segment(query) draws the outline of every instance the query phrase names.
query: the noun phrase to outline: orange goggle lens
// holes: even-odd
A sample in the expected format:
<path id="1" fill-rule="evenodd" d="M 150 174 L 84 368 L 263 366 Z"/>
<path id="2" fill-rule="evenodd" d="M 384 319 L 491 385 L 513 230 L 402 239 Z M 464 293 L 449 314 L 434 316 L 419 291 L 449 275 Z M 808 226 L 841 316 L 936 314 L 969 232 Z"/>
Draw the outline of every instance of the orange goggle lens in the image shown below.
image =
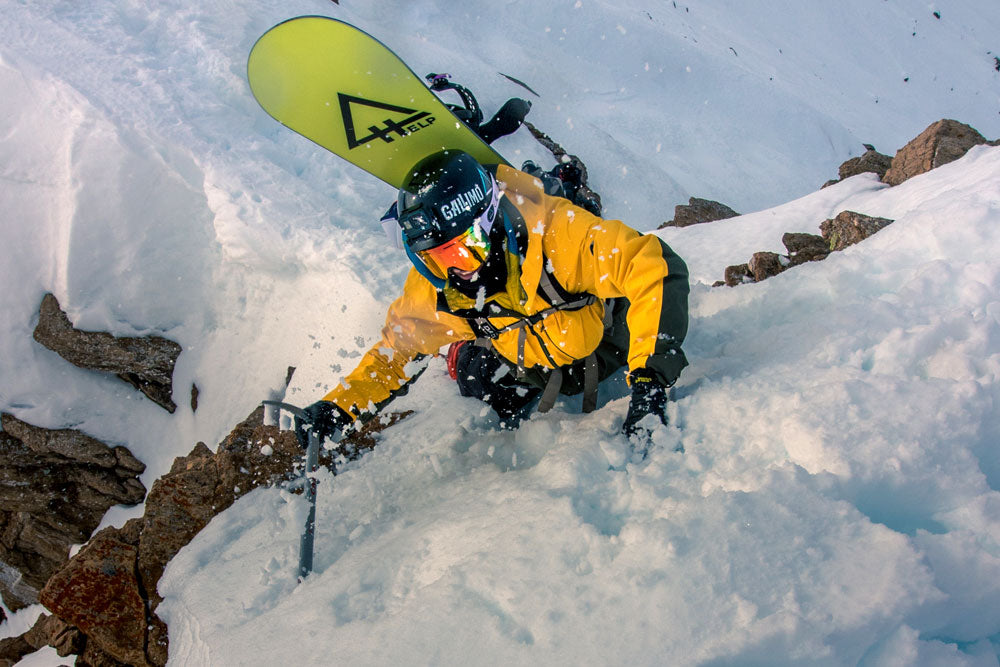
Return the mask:
<path id="1" fill-rule="evenodd" d="M 466 232 L 443 244 L 416 253 L 428 268 L 439 278 L 447 278 L 448 269 L 453 268 L 458 271 L 467 273 L 477 271 L 486 260 L 490 250 L 490 241 L 478 223 L 472 225 Z"/>

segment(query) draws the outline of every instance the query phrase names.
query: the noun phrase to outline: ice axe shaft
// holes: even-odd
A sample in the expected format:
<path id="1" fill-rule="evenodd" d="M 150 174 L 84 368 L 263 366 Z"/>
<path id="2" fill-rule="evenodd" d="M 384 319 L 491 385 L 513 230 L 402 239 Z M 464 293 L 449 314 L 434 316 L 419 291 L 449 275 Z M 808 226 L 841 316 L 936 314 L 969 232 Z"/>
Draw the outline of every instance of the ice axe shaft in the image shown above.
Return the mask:
<path id="1" fill-rule="evenodd" d="M 304 484 L 306 497 L 308 505 L 308 513 L 304 529 L 300 539 L 300 550 L 298 570 L 298 575 L 300 582 L 312 571 L 314 547 L 317 487 L 318 481 L 314 474 L 318 467 L 318 460 L 320 445 L 320 438 L 313 430 L 309 428 L 308 443 L 306 451 L 306 461 L 302 480 Z M 304 410 L 296 406 L 278 401 L 266 400 L 261 402 L 266 411 L 270 407 L 286 411 L 305 422 L 311 424 L 310 418 Z"/>

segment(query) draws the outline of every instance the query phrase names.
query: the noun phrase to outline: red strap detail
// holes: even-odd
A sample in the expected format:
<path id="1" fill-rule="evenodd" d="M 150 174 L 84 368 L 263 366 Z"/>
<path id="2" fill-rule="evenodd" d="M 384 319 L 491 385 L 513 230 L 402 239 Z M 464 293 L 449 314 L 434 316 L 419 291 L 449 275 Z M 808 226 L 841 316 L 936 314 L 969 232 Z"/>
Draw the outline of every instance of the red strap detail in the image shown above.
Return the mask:
<path id="1" fill-rule="evenodd" d="M 457 366 L 458 354 L 461 347 L 470 341 L 463 340 L 454 342 L 450 345 L 447 354 L 447 367 L 450 378 L 457 381 Z"/>

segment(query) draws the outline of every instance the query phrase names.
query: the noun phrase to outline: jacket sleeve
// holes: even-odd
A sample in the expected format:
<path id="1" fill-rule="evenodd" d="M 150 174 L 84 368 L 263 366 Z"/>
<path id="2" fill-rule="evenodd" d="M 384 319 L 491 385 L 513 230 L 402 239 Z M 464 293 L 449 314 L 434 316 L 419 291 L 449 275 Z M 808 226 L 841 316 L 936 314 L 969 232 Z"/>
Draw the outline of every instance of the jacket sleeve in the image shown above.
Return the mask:
<path id="1" fill-rule="evenodd" d="M 322 399 L 334 403 L 355 418 L 366 421 L 395 397 L 406 393 L 409 385 L 420 374 L 407 366 L 426 355 L 434 354 L 445 344 L 457 340 L 475 338 L 465 320 L 436 311 L 436 293 L 432 285 L 415 271 L 411 270 L 406 281 L 402 295 L 390 306 L 380 341 L 370 348 L 357 367 Z"/>
<path id="2" fill-rule="evenodd" d="M 550 226 L 546 233 L 545 252 L 556 279 L 570 291 L 591 293 L 603 299 L 625 297 L 630 303 L 627 319 L 630 339 L 628 357 L 629 372 L 643 368 L 652 371 L 667 386 L 672 385 L 688 362 L 681 348 L 688 329 L 688 271 L 684 262 L 670 247 L 655 235 L 641 234 L 620 221 L 601 219 L 580 208 L 554 199 Z"/>

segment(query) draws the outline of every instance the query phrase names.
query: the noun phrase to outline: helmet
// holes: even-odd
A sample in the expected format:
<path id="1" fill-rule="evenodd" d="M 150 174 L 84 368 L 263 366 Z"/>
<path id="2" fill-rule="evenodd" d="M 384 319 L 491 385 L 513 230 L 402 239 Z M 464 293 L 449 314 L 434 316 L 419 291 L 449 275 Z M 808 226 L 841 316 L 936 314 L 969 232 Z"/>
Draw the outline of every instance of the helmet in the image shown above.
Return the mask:
<path id="1" fill-rule="evenodd" d="M 400 190 L 397 203 L 398 218 L 407 252 L 419 270 L 426 269 L 439 279 L 446 279 L 449 269 L 455 269 L 461 274 L 473 274 L 485 261 L 490 249 L 489 235 L 499 211 L 499 189 L 493 176 L 467 153 L 457 150 L 445 150 L 424 158 L 411 169 Z"/>

